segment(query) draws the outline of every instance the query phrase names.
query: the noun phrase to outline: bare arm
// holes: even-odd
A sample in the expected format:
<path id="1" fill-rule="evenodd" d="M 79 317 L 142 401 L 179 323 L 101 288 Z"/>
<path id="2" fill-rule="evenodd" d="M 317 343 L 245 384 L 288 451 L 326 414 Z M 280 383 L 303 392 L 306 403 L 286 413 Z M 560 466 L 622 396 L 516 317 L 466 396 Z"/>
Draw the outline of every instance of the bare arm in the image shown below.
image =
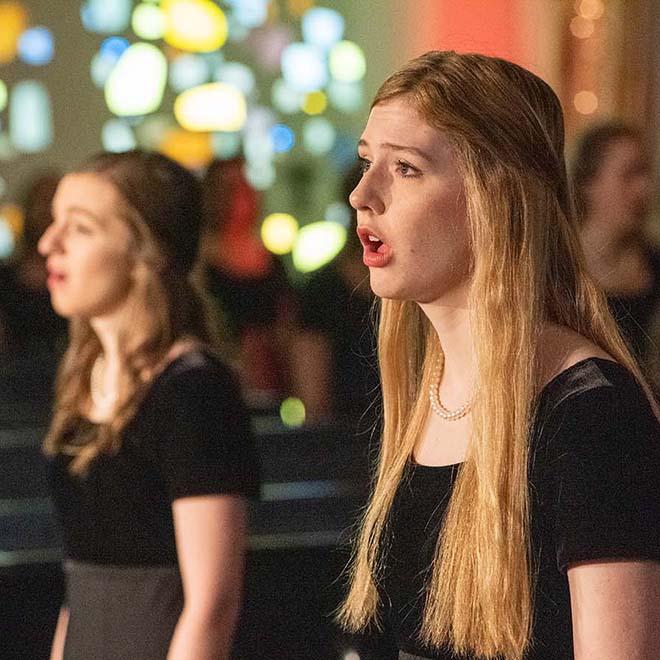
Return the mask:
<path id="1" fill-rule="evenodd" d="M 173 512 L 177 550 L 184 591 L 184 607 L 173 636 L 167 660 L 225 660 L 229 658 L 232 640 L 240 609 L 246 544 L 246 504 L 242 497 L 227 495 L 211 495 L 181 498 L 173 501 Z"/>
<path id="2" fill-rule="evenodd" d="M 63 606 L 60 610 L 55 631 L 51 648 L 50 660 L 63 660 L 63 654 L 69 618 L 69 609 Z"/>
<path id="3" fill-rule="evenodd" d="M 568 571 L 568 576 L 571 600 L 575 660 L 657 660 L 660 647 L 660 562 L 632 560 L 628 561 L 609 560 L 597 562 L 588 562 L 572 565 Z"/>
<path id="4" fill-rule="evenodd" d="M 332 395 L 331 386 L 332 354 L 328 340 L 322 332 L 301 331 L 295 336 L 291 351 L 291 364 L 294 390 L 305 405 L 307 422 L 314 423 L 326 420 L 332 416 Z"/>

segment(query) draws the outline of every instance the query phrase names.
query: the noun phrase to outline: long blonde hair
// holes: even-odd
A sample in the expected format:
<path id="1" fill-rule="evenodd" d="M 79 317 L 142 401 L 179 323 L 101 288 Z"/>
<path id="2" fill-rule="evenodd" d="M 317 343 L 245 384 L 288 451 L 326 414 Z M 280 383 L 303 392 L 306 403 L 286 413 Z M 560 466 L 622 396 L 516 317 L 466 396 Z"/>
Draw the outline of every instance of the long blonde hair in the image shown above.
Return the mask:
<path id="1" fill-rule="evenodd" d="M 520 660 L 529 644 L 532 628 L 534 567 L 531 559 L 528 476 L 529 440 L 538 390 L 537 342 L 542 326 L 549 321 L 572 329 L 596 343 L 643 380 L 637 366 L 623 342 L 603 296 L 586 273 L 574 219 L 563 153 L 563 118 L 558 98 L 545 82 L 519 66 L 497 58 L 451 52 L 430 52 L 412 61 L 388 78 L 377 93 L 372 106 L 404 96 L 429 124 L 445 133 L 453 144 L 463 179 L 474 256 L 469 310 L 478 374 L 471 417 L 472 432 L 468 454 L 455 483 L 435 553 L 420 637 L 431 646 L 449 645 L 456 654 L 471 652 L 480 657 Z M 378 583 L 382 569 L 384 536 L 392 501 L 429 411 L 427 393 L 433 367 L 442 350 L 436 333 L 415 302 L 383 300 L 379 328 L 379 355 L 384 409 L 383 432 L 375 487 L 360 530 L 350 570 L 350 590 L 338 616 L 345 626 L 356 631 L 379 619 Z"/>
<path id="2" fill-rule="evenodd" d="M 90 400 L 90 381 L 93 365 L 102 352 L 102 346 L 88 319 L 71 318 L 69 330 L 69 344 L 58 371 L 53 419 L 44 443 L 44 451 L 51 455 L 60 452 L 74 456 L 69 466 L 72 473 L 83 474 L 95 457 L 104 452 L 117 451 L 121 445 L 123 430 L 133 417 L 147 390 L 149 379 L 144 376 L 161 364 L 174 343 L 182 339 L 193 339 L 208 344 L 214 343 L 215 338 L 208 320 L 207 306 L 195 283 L 193 268 L 196 260 L 198 237 L 202 219 L 201 194 L 196 178 L 181 166 L 159 154 L 136 150 L 121 154 L 103 153 L 93 158 L 75 172 L 97 173 L 112 183 L 121 195 L 123 206 L 116 211 L 131 231 L 135 259 L 142 267 L 128 294 L 130 324 L 123 328 L 119 343 L 121 366 L 119 395 L 114 415 L 109 422 L 95 427 L 87 438 L 71 438 L 71 432 Z"/>

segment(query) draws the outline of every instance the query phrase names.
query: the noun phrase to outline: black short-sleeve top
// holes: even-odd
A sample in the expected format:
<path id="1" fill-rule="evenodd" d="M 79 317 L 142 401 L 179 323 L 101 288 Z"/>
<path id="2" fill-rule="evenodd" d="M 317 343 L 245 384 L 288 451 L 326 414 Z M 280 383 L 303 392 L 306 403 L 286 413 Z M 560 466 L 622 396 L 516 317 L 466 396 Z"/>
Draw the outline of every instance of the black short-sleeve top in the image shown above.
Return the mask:
<path id="1" fill-rule="evenodd" d="M 640 385 L 624 367 L 610 360 L 590 358 L 573 365 L 548 383 L 539 396 L 530 448 L 531 540 L 537 578 L 534 595 L 533 643 L 526 660 L 573 660 L 570 596 L 566 571 L 572 563 L 609 558 L 660 560 L 660 426 Z M 445 660 L 458 660 L 448 649 L 426 649 L 418 640 L 431 564 L 447 503 L 460 466 L 428 467 L 409 462 L 389 517 L 384 570 L 380 586 L 385 618 L 401 650 L 424 657 Z"/>
<path id="2" fill-rule="evenodd" d="M 61 523 L 66 557 L 77 561 L 116 565 L 146 565 L 175 564 L 177 560 L 171 502 L 179 498 L 202 495 L 225 494 L 252 497 L 258 494 L 258 468 L 248 415 L 242 403 L 236 378 L 220 360 L 204 350 L 196 350 L 183 354 L 174 360 L 155 378 L 134 417 L 125 428 L 120 449 L 115 453 L 102 454 L 92 462 L 85 476 L 73 476 L 67 469 L 71 458 L 58 453 L 50 462 L 51 487 L 56 510 Z M 94 425 L 81 418 L 71 433 L 80 437 L 94 431 Z"/>

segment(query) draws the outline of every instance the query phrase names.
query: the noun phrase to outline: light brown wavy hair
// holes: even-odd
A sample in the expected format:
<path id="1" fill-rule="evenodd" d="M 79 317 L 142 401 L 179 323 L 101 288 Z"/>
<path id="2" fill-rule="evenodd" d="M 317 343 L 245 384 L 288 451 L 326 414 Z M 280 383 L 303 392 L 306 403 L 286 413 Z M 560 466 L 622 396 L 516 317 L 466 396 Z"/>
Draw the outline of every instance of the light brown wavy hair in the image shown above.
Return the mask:
<path id="1" fill-rule="evenodd" d="M 70 320 L 69 344 L 58 371 L 53 419 L 44 443 L 44 451 L 48 454 L 64 453 L 74 456 L 69 466 L 72 474 L 84 474 L 91 462 L 101 453 L 117 451 L 121 444 L 123 430 L 134 416 L 148 388 L 151 374 L 161 365 L 174 344 L 185 339 L 210 344 L 217 343 L 209 321 L 207 305 L 195 282 L 194 267 L 202 215 L 201 191 L 194 175 L 173 161 L 159 154 L 137 150 L 120 154 L 103 153 L 91 159 L 74 173 L 95 173 L 113 183 L 124 203 L 117 211 L 130 230 L 136 263 L 141 265 L 128 296 L 130 323 L 123 328 L 119 343 L 121 354 L 120 392 L 114 416 L 108 423 L 97 426 L 83 438 L 71 436 L 73 430 L 90 403 L 90 376 L 95 361 L 102 353 L 102 346 L 88 319 L 75 317 Z"/>
<path id="2" fill-rule="evenodd" d="M 600 346 L 643 381 L 638 368 L 621 337 L 604 298 L 587 273 L 583 261 L 565 168 L 563 116 L 558 98 L 544 81 L 521 67 L 498 58 L 451 52 L 430 52 L 405 65 L 384 82 L 371 107 L 402 97 L 431 125 L 452 141 L 464 184 L 474 263 L 468 306 L 478 369 L 469 451 L 455 483 L 436 550 L 423 617 L 421 640 L 434 647 L 449 646 L 457 654 L 472 652 L 479 657 L 521 660 L 531 641 L 535 571 L 530 551 L 529 445 L 538 387 L 537 343 L 543 326 L 549 322 L 569 327 Z M 374 491 L 364 516 L 350 567 L 350 589 L 338 617 L 347 628 L 358 631 L 379 620 L 378 583 L 381 575 L 388 516 L 405 468 L 430 410 L 427 394 L 433 368 L 442 351 L 436 332 L 415 302 L 382 299 L 378 341 L 384 412 L 382 441 Z"/>

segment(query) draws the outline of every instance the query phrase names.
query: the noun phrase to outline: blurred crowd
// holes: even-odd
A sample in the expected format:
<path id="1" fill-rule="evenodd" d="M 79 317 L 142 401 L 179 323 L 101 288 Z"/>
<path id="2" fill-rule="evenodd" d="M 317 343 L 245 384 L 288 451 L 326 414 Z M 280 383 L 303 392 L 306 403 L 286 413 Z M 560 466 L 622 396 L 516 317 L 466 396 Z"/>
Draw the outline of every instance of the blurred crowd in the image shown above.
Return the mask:
<path id="1" fill-rule="evenodd" d="M 222 349 L 239 370 L 246 399 L 254 409 L 276 410 L 283 398 L 294 396 L 304 401 L 307 424 L 343 421 L 365 430 L 372 428 L 378 412 L 378 376 L 375 342 L 377 308 L 370 293 L 367 270 L 362 263 L 362 247 L 351 227 L 345 248 L 333 262 L 302 280 L 291 278 L 287 265 L 265 248 L 258 233 L 262 211 L 260 194 L 245 180 L 241 159 L 212 162 L 204 175 L 205 222 L 200 249 L 199 281 L 206 293 L 222 340 Z M 632 126 L 610 122 L 593 126 L 580 137 L 574 149 L 572 174 L 585 256 L 590 271 L 603 288 L 622 331 L 652 382 L 658 383 L 660 367 L 655 336 L 660 289 L 660 251 L 649 237 L 649 215 L 652 198 L 651 164 L 640 133 Z M 0 353 L 4 369 L 10 364 L 13 376 L 0 387 L 1 398 L 44 397 L 51 389 L 57 362 L 66 342 L 67 325 L 50 308 L 44 260 L 37 252 L 37 242 L 51 220 L 51 201 L 61 175 L 56 171 L 41 172 L 26 189 L 21 199 L 25 217 L 24 234 L 15 256 L 0 265 Z M 344 200 L 356 183 L 361 173 L 357 164 L 344 176 Z"/>

